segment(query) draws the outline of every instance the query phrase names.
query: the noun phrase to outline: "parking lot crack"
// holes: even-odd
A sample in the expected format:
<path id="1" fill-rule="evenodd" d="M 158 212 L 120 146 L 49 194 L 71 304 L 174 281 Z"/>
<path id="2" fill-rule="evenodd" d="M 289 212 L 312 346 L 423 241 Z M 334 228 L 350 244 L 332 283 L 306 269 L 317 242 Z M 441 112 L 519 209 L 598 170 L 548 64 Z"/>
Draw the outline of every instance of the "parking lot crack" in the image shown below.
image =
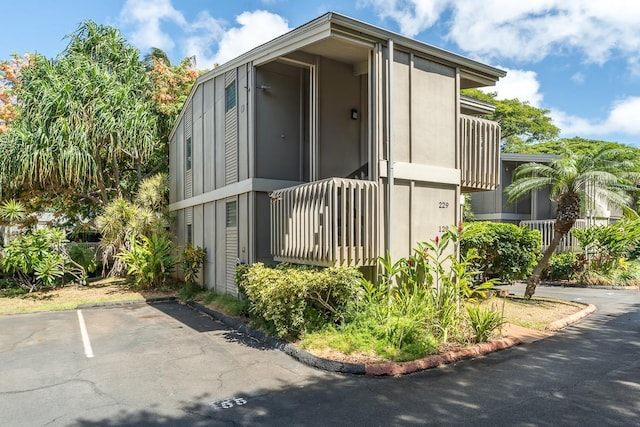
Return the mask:
<path id="1" fill-rule="evenodd" d="M 113 403 L 118 403 L 116 399 L 99 389 L 99 387 L 93 382 L 88 380 L 78 379 L 69 380 L 53 384 L 44 385 L 39 387 L 27 389 L 17 390 L 4 391 L 0 392 L 0 396 L 5 395 L 12 395 L 35 392 L 49 389 L 62 386 L 73 383 L 79 383 L 88 384 L 95 393 L 101 396 L 110 399 Z"/>

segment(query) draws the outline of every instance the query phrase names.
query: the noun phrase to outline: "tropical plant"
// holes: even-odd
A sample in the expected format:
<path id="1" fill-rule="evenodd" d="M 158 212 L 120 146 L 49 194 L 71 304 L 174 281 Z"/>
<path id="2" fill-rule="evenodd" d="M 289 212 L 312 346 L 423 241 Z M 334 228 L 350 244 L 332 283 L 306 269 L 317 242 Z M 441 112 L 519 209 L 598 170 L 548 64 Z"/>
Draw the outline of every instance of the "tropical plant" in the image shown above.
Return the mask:
<path id="1" fill-rule="evenodd" d="M 271 332 L 282 338 L 294 339 L 306 332 L 314 330 L 328 323 L 335 324 L 343 321 L 347 306 L 357 300 L 359 296 L 361 273 L 355 268 L 340 267 L 321 269 L 310 267 L 281 264 L 274 268 L 268 267 L 261 263 L 256 263 L 250 266 L 239 266 L 238 286 L 249 301 L 249 311 Z"/>
<path id="2" fill-rule="evenodd" d="M 122 275 L 125 270 L 123 263 L 115 256 L 122 250 L 130 248 L 132 237 L 138 235 L 149 237 L 153 234 L 165 235 L 169 222 L 169 214 L 166 207 L 167 203 L 168 184 L 166 174 L 157 174 L 144 180 L 141 184 L 134 203 L 122 198 L 118 198 L 109 203 L 103 210 L 102 214 L 96 218 L 96 225 L 102 236 L 101 242 L 103 271 L 104 273 L 111 260 L 115 260 L 108 275 Z"/>
<path id="3" fill-rule="evenodd" d="M 194 248 L 190 243 L 184 249 L 180 257 L 181 266 L 184 279 L 187 284 L 195 283 L 199 272 L 205 262 L 207 253 L 205 248 L 197 247 Z"/>
<path id="4" fill-rule="evenodd" d="M 592 202 L 589 187 L 595 186 L 600 197 L 616 205 L 624 206 L 630 202 L 629 192 L 637 190 L 633 183 L 637 182 L 636 164 L 632 161 L 622 160 L 627 152 L 623 149 L 605 147 L 594 152 L 593 156 L 579 156 L 567 149 L 561 158 L 552 160 L 549 164 L 529 163 L 518 166 L 514 173 L 514 181 L 505 190 L 511 203 L 531 192 L 548 186 L 557 204 L 557 213 L 554 228 L 554 236 L 542 258 L 536 266 L 527 282 L 525 297 L 531 298 L 534 294 L 542 272 L 547 266 L 550 258 L 561 240 L 572 228 L 579 216 L 581 207 L 586 202 Z"/>
<path id="5" fill-rule="evenodd" d="M 86 278 L 85 269 L 71 258 L 66 248 L 67 241 L 62 230 L 55 228 L 43 228 L 14 238 L 5 248 L 1 262 L 4 272 L 12 274 L 19 285 L 30 292 L 45 287 L 53 287 L 63 284 L 65 275 L 69 276 L 84 285 Z"/>
<path id="6" fill-rule="evenodd" d="M 572 235 L 574 235 L 585 252 L 586 257 L 589 261 L 589 269 L 594 270 L 600 273 L 607 273 L 614 268 L 619 265 L 619 260 L 631 257 L 636 251 L 640 245 L 640 219 L 632 220 L 624 219 L 614 224 L 606 225 L 597 225 L 584 229 L 577 229 L 572 231 Z"/>
<path id="7" fill-rule="evenodd" d="M 29 64 L 30 55 L 20 56 L 14 53 L 11 60 L 0 61 L 0 134 L 7 132 L 10 126 L 12 121 L 16 119 L 19 114 L 16 103 L 16 91 L 19 87 L 21 82 L 21 70 Z"/>
<path id="8" fill-rule="evenodd" d="M 546 279 L 555 280 L 570 280 L 576 277 L 584 268 L 585 260 L 584 254 L 577 254 L 573 252 L 569 252 L 565 253 L 554 253 L 551 257 L 549 261 L 548 267 L 544 270 L 543 275 Z"/>
<path id="9" fill-rule="evenodd" d="M 0 219 L 4 222 L 10 224 L 14 224 L 22 220 L 26 217 L 27 213 L 26 208 L 23 203 L 14 199 L 10 199 L 4 201 L 0 206 Z"/>
<path id="10" fill-rule="evenodd" d="M 95 254 L 93 250 L 80 243 L 71 243 L 67 245 L 67 250 L 69 255 L 73 261 L 84 268 L 86 272 L 91 273 L 95 272 L 98 265 L 98 261 Z"/>
<path id="11" fill-rule="evenodd" d="M 461 253 L 465 254 L 470 250 L 475 250 L 478 255 L 470 259 L 473 269 L 480 271 L 484 278 L 497 278 L 504 283 L 525 279 L 531 273 L 540 253 L 541 239 L 540 232 L 523 226 L 519 227 L 513 224 L 486 222 L 471 222 L 466 224 L 460 241 Z"/>
<path id="12" fill-rule="evenodd" d="M 176 261 L 172 255 L 173 247 L 172 243 L 168 237 L 154 233 L 149 237 L 143 235 L 135 236 L 131 241 L 131 249 L 124 249 L 116 257 L 128 267 L 127 273 L 133 277 L 137 285 L 143 289 L 158 287 L 165 284 L 167 278 L 175 266 Z"/>
<path id="13" fill-rule="evenodd" d="M 500 312 L 487 308 L 485 308 L 477 304 L 466 305 L 466 310 L 469 317 L 470 324 L 474 337 L 475 342 L 479 343 L 488 341 L 495 330 L 501 327 L 504 323 L 504 318 Z"/>
<path id="14" fill-rule="evenodd" d="M 554 125 L 548 110 L 538 108 L 517 99 L 497 99 L 497 93 L 484 93 L 477 89 L 465 89 L 462 94 L 496 105 L 494 111 L 485 118 L 498 122 L 500 126 L 502 139 L 504 143 L 502 149 L 507 152 L 519 151 L 533 142 L 552 140 L 558 136 L 560 129 Z"/>

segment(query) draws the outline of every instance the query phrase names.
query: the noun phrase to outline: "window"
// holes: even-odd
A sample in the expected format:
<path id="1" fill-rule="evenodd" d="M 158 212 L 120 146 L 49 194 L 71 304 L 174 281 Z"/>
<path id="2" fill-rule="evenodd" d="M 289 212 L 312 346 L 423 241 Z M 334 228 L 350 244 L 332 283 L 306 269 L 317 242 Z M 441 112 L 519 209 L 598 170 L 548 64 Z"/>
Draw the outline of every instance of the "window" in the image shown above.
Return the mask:
<path id="1" fill-rule="evenodd" d="M 186 161 L 186 170 L 188 171 L 192 169 L 192 144 L 191 137 L 188 137 L 186 141 L 186 155 L 185 153 Z"/>
<path id="2" fill-rule="evenodd" d="M 192 245 L 193 241 L 193 235 L 192 228 L 192 224 L 187 224 L 186 237 L 187 243 L 188 245 Z"/>
<path id="3" fill-rule="evenodd" d="M 234 108 L 236 105 L 236 82 L 234 79 L 225 89 L 225 112 L 227 112 Z"/>
<path id="4" fill-rule="evenodd" d="M 231 201 L 233 202 L 227 202 L 226 205 L 226 227 L 236 227 L 237 225 L 237 205 L 236 201 Z"/>

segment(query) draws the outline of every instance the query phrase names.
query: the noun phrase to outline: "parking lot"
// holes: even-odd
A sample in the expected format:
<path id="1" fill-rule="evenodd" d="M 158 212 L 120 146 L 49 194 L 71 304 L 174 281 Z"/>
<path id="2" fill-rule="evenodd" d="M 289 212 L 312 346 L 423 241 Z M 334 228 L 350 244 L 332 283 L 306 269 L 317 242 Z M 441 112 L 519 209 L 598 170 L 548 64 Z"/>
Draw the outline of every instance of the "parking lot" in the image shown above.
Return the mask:
<path id="1" fill-rule="evenodd" d="M 71 311 L 0 316 L 0 425 L 6 426 L 146 424 L 189 425 L 206 420 L 206 424 L 231 418 L 251 419 L 252 403 L 269 400 L 268 395 L 284 388 L 303 387 L 319 375 L 330 375 L 301 365 L 281 352 L 265 348 L 227 329 L 220 323 L 176 303 L 163 303 L 152 305 L 144 304 L 96 308 Z"/>
<path id="2" fill-rule="evenodd" d="M 555 425 L 640 425 L 640 363 L 637 356 L 640 349 L 640 292 L 636 290 L 541 288 L 540 295 L 592 303 L 599 308 L 595 314 L 547 339 L 403 377 L 374 378 L 331 373 L 313 369 L 276 350 L 269 349 L 178 303 L 143 304 L 93 308 L 72 311 L 0 316 L 0 426 L 180 426 L 259 426 L 445 425 L 476 426 Z"/>

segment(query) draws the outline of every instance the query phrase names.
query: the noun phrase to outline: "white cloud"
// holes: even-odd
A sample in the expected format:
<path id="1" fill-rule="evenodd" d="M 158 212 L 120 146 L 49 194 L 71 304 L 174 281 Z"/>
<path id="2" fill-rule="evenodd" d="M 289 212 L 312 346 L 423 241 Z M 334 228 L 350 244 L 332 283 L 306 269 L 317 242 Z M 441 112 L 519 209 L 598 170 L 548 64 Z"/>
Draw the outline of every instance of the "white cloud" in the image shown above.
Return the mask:
<path id="1" fill-rule="evenodd" d="M 198 69 L 212 68 L 215 63 L 221 64 L 290 30 L 287 21 L 279 15 L 262 10 L 242 13 L 236 17 L 237 26 L 227 27 L 224 21 L 211 16 L 208 11 L 201 11 L 193 21 L 188 21 L 182 13 L 173 7 L 171 0 L 127 0 L 120 13 L 120 21 L 131 30 L 128 37 L 132 43 L 143 51 L 153 46 L 165 50 L 170 56 L 177 45 L 183 57 L 196 56 Z M 172 29 L 167 27 L 173 25 Z"/>
<path id="2" fill-rule="evenodd" d="M 239 26 L 232 28 L 226 30 L 218 42 L 218 48 L 215 54 L 209 59 L 207 66 L 211 66 L 214 62 L 221 64 L 266 42 L 289 31 L 290 29 L 286 20 L 280 16 L 266 11 L 259 10 L 252 12 L 244 12 L 235 18 Z"/>
<path id="3" fill-rule="evenodd" d="M 358 0 L 358 7 L 373 6 L 381 19 L 390 19 L 396 21 L 400 28 L 400 32 L 409 36 L 413 37 L 422 31 L 430 27 L 437 21 L 441 14 L 446 8 L 450 0 Z"/>
<path id="4" fill-rule="evenodd" d="M 523 102 L 527 102 L 531 105 L 539 108 L 543 100 L 543 95 L 540 91 L 540 84 L 537 79 L 537 75 L 535 71 L 525 70 L 510 69 L 503 67 L 499 67 L 508 72 L 507 76 L 499 80 L 495 87 L 490 87 L 479 89 L 486 92 L 496 92 L 499 99 L 518 99 Z"/>
<path id="5" fill-rule="evenodd" d="M 360 5 L 371 6 L 381 18 L 395 20 L 403 33 L 413 36 L 431 27 L 444 13 L 448 12 L 449 38 L 465 51 L 472 52 L 474 56 L 497 59 L 504 58 L 526 62 L 537 62 L 552 54 L 561 54 L 570 50 L 580 52 L 587 62 L 602 64 L 619 52 L 627 57 L 630 64 L 638 61 L 640 48 L 640 2 L 625 0 L 538 0 L 534 1 L 486 0 L 480 3 L 476 0 L 362 0 Z"/>
<path id="6" fill-rule="evenodd" d="M 571 80 L 578 84 L 581 84 L 585 82 L 585 77 L 584 73 L 580 72 L 576 72 L 571 76 Z"/>
<path id="7" fill-rule="evenodd" d="M 196 67 L 202 69 L 208 69 L 213 68 L 214 61 L 212 59 L 215 48 L 220 40 L 224 35 L 223 22 L 214 18 L 206 11 L 202 11 L 198 15 L 196 20 L 185 27 L 185 32 L 188 34 L 181 43 L 183 56 L 196 58 Z"/>
<path id="8" fill-rule="evenodd" d="M 120 13 L 120 20 L 126 24 L 134 25 L 137 28 L 130 34 L 130 41 L 139 48 L 144 50 L 153 47 L 159 48 L 166 51 L 172 50 L 175 44 L 174 40 L 167 34 L 161 30 L 161 21 L 171 22 L 182 26 L 186 24 L 184 16 L 173 7 L 170 0 L 127 0 L 124 5 Z"/>
<path id="9" fill-rule="evenodd" d="M 619 134 L 631 136 L 640 137 L 640 123 L 637 119 L 640 115 L 640 97 L 634 96 L 620 100 L 613 104 L 605 119 L 601 120 L 590 120 L 570 115 L 564 112 L 556 110 L 551 110 L 551 115 L 556 126 L 560 127 L 563 135 L 570 136 L 578 135 L 601 136 L 605 136 L 609 134 Z"/>

